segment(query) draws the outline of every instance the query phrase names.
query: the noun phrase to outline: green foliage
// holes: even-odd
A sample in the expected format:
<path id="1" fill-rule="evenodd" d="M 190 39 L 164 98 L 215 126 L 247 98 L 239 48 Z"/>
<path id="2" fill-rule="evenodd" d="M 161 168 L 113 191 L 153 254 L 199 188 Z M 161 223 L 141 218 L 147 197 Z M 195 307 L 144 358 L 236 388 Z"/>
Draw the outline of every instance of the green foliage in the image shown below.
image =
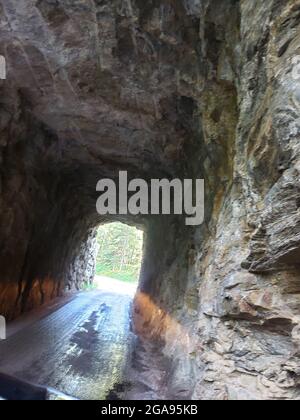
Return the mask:
<path id="1" fill-rule="evenodd" d="M 119 223 L 113 223 L 101 226 L 98 231 L 98 240 L 99 250 L 97 260 L 96 274 L 99 275 L 115 278 L 127 282 L 138 282 L 142 259 L 143 245 L 143 232 L 133 227 Z"/>
<path id="2" fill-rule="evenodd" d="M 97 288 L 96 284 L 94 283 L 90 284 L 88 283 L 84 283 L 81 288 L 81 290 L 86 291 L 96 290 Z"/>

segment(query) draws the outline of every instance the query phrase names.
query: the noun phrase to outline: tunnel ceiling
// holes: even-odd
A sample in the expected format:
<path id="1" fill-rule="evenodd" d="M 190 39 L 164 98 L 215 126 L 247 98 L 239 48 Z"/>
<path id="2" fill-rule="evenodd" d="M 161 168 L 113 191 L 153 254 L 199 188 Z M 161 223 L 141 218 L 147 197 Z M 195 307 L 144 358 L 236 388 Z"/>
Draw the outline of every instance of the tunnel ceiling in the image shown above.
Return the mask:
<path id="1" fill-rule="evenodd" d="M 128 169 L 140 174 L 172 174 L 181 169 L 183 154 L 187 143 L 191 141 L 192 121 L 201 87 L 201 76 L 199 72 L 199 17 L 184 8 L 182 2 L 154 2 L 64 0 L 14 1 L 1 1 L 0 41 L 0 52 L 6 57 L 8 65 L 8 80 L 2 87 L 1 104 L 7 112 L 6 123 L 18 97 L 21 110 L 36 123 L 40 123 L 52 138 L 44 145 L 43 158 L 48 160 L 47 165 L 59 166 L 65 172 L 72 171 L 73 182 L 76 182 L 76 167 L 79 180 L 83 176 L 92 177 L 93 172 L 108 174 L 117 167 Z"/>
<path id="2" fill-rule="evenodd" d="M 209 173 L 212 190 L 222 177 L 222 182 L 231 177 L 233 132 L 236 125 L 236 92 L 233 68 L 238 63 L 234 52 L 224 55 L 221 51 L 229 41 L 237 42 L 238 33 L 236 23 L 238 12 L 235 1 L 231 0 L 229 8 L 220 0 L 217 8 L 197 1 L 111 1 L 61 0 L 1 1 L 0 26 L 0 54 L 6 57 L 8 78 L 1 85 L 1 108 L 2 152 L 0 158 L 9 161 L 9 153 L 19 155 L 26 173 L 30 174 L 36 184 L 43 183 L 46 189 L 56 188 L 52 195 L 64 196 L 73 212 L 95 219 L 95 186 L 100 177 L 116 177 L 119 170 L 127 170 L 132 177 L 152 178 L 203 177 L 214 167 L 215 174 Z M 203 127 L 201 116 L 202 108 L 208 113 L 214 126 L 220 123 L 226 128 Z M 214 144 L 204 144 L 205 131 L 214 131 Z M 210 101 L 207 94 L 211 89 L 217 100 Z M 229 40 L 223 34 L 230 28 Z M 203 19 L 203 10 L 208 15 Z M 205 36 L 209 42 L 206 46 Z"/>

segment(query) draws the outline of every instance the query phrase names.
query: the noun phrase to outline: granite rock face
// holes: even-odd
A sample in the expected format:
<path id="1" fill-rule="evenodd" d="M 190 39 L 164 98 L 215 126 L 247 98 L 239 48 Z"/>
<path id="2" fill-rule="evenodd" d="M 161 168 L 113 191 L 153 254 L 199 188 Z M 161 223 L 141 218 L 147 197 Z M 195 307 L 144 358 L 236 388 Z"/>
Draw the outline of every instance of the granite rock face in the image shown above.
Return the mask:
<path id="1" fill-rule="evenodd" d="M 92 286 L 95 277 L 96 267 L 96 263 L 97 255 L 99 250 L 99 246 L 97 242 L 97 229 L 92 229 L 88 231 L 85 239 L 81 239 L 81 245 L 80 249 L 75 256 L 73 261 L 69 270 L 69 280 L 68 287 L 70 290 L 75 289 L 79 290 L 86 286 Z"/>
<path id="2" fill-rule="evenodd" d="M 205 178 L 206 184 L 206 221 L 200 228 L 189 228 L 177 217 L 124 217 L 121 221 L 141 225 L 146 231 L 145 253 L 140 286 L 135 302 L 134 314 L 136 330 L 144 337 L 161 342 L 170 362 L 166 379 L 168 396 L 201 399 L 300 399 L 300 267 L 300 195 L 299 182 L 300 160 L 300 81 L 297 57 L 300 53 L 300 0 L 294 0 L 113 0 L 1 0 L 0 5 L 0 54 L 7 58 L 8 79 L 0 82 L 0 312 L 12 318 L 60 294 L 68 287 L 80 287 L 86 259 L 82 255 L 93 245 L 88 233 L 104 221 L 95 212 L 96 182 L 103 177 L 116 178 L 119 170 L 126 169 L 132 177 L 152 178 L 169 177 Z"/>

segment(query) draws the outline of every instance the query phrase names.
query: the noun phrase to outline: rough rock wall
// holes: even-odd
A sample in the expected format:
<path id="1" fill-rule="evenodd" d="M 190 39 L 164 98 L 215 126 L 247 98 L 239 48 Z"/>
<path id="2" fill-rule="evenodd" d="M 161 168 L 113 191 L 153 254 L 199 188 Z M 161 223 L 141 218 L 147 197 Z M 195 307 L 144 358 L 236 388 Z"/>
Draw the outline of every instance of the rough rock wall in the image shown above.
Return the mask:
<path id="1" fill-rule="evenodd" d="M 0 263 L 1 270 L 0 311 L 11 317 L 61 293 L 70 282 L 70 269 L 89 230 L 102 222 L 95 213 L 95 184 L 100 177 L 116 177 L 118 170 L 127 169 L 131 175 L 146 178 L 183 176 L 202 177 L 206 179 L 206 222 L 195 230 L 185 228 L 181 219 L 124 219 L 131 223 L 143 224 L 147 232 L 140 290 L 136 298 L 135 317 L 137 330 L 148 337 L 162 340 L 172 367 L 166 379 L 170 396 L 217 399 L 250 398 L 299 398 L 299 290 L 299 101 L 300 81 L 292 77 L 292 58 L 299 53 L 300 2 L 296 0 L 129 0 L 125 1 L 3 0 L 0 4 L 0 54 L 5 55 L 8 63 L 8 80 L 1 82 L 0 137 L 1 176 Z"/>
<path id="2" fill-rule="evenodd" d="M 200 80 L 202 87 L 198 106 L 202 132 L 201 159 L 207 187 L 206 212 L 206 226 L 197 230 L 186 254 L 179 254 L 170 272 L 169 287 L 162 279 L 160 291 L 153 293 L 163 299 L 149 299 L 147 294 L 141 293 L 136 300 L 138 330 L 165 337 L 165 355 L 173 361 L 171 373 L 166 378 L 170 395 L 186 396 L 198 399 L 299 399 L 299 312 L 300 307 L 299 258 L 299 82 L 293 76 L 293 59 L 299 52 L 300 3 L 296 1 L 243 1 L 238 2 L 208 1 L 200 13 L 201 21 L 201 50 L 205 57 L 207 73 Z M 179 279 L 185 286 L 185 292 L 172 303 L 172 289 L 178 281 L 174 267 L 183 267 L 187 257 L 189 261 L 188 277 Z"/>
<path id="3" fill-rule="evenodd" d="M 236 135 L 233 180 L 230 191 L 225 196 L 215 229 L 215 235 L 209 238 L 210 249 L 207 260 L 207 268 L 200 262 L 203 274 L 200 285 L 200 321 L 198 325 L 203 351 L 197 362 L 202 374 L 201 380 L 197 379 L 193 397 L 256 398 L 299 398 L 299 360 L 298 355 L 299 307 L 299 244 L 297 240 L 299 219 L 297 204 L 299 192 L 298 162 L 299 158 L 299 82 L 293 76 L 292 59 L 297 55 L 300 43 L 299 32 L 299 2 L 279 1 L 256 2 L 241 1 L 240 6 L 240 44 L 239 77 L 236 81 L 239 113 Z"/>
<path id="4" fill-rule="evenodd" d="M 73 286 L 79 282 L 73 274 L 72 262 L 84 245 L 91 222 L 85 218 L 85 214 L 80 205 L 74 198 L 74 192 L 69 190 L 70 184 L 66 183 L 53 157 L 47 156 L 47 150 L 52 142 L 56 143 L 57 137 L 30 114 L 30 105 L 19 91 L 13 96 L 4 81 L 2 89 L 1 106 L 1 191 L 0 200 L 1 220 L 0 225 L 1 237 L 0 258 L 1 276 L 0 299 L 0 312 L 9 319 L 18 315 L 61 294 L 69 284 L 70 276 L 73 276 Z M 79 268 L 79 259 L 75 265 Z"/>
<path id="5" fill-rule="evenodd" d="M 86 239 L 82 241 L 80 249 L 74 257 L 74 259 L 69 270 L 68 276 L 69 278 L 68 287 L 71 291 L 75 287 L 76 290 L 80 290 L 85 286 L 91 286 L 94 280 L 96 268 L 96 261 L 99 249 L 99 246 L 97 240 L 97 229 L 92 229 L 87 232 Z"/>

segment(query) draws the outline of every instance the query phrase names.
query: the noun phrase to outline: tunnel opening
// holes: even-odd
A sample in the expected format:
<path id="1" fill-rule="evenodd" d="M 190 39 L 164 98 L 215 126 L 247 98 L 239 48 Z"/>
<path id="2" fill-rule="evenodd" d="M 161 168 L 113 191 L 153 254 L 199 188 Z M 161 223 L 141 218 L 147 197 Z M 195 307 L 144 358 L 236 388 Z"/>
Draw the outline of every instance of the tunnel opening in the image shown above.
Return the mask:
<path id="1" fill-rule="evenodd" d="M 93 288 L 102 289 L 114 289 L 119 292 L 125 292 L 134 295 L 139 283 L 140 276 L 143 258 L 144 242 L 144 232 L 140 228 L 119 222 L 112 222 L 100 226 L 97 230 L 96 241 L 96 254 L 95 275 L 93 283 Z"/>

